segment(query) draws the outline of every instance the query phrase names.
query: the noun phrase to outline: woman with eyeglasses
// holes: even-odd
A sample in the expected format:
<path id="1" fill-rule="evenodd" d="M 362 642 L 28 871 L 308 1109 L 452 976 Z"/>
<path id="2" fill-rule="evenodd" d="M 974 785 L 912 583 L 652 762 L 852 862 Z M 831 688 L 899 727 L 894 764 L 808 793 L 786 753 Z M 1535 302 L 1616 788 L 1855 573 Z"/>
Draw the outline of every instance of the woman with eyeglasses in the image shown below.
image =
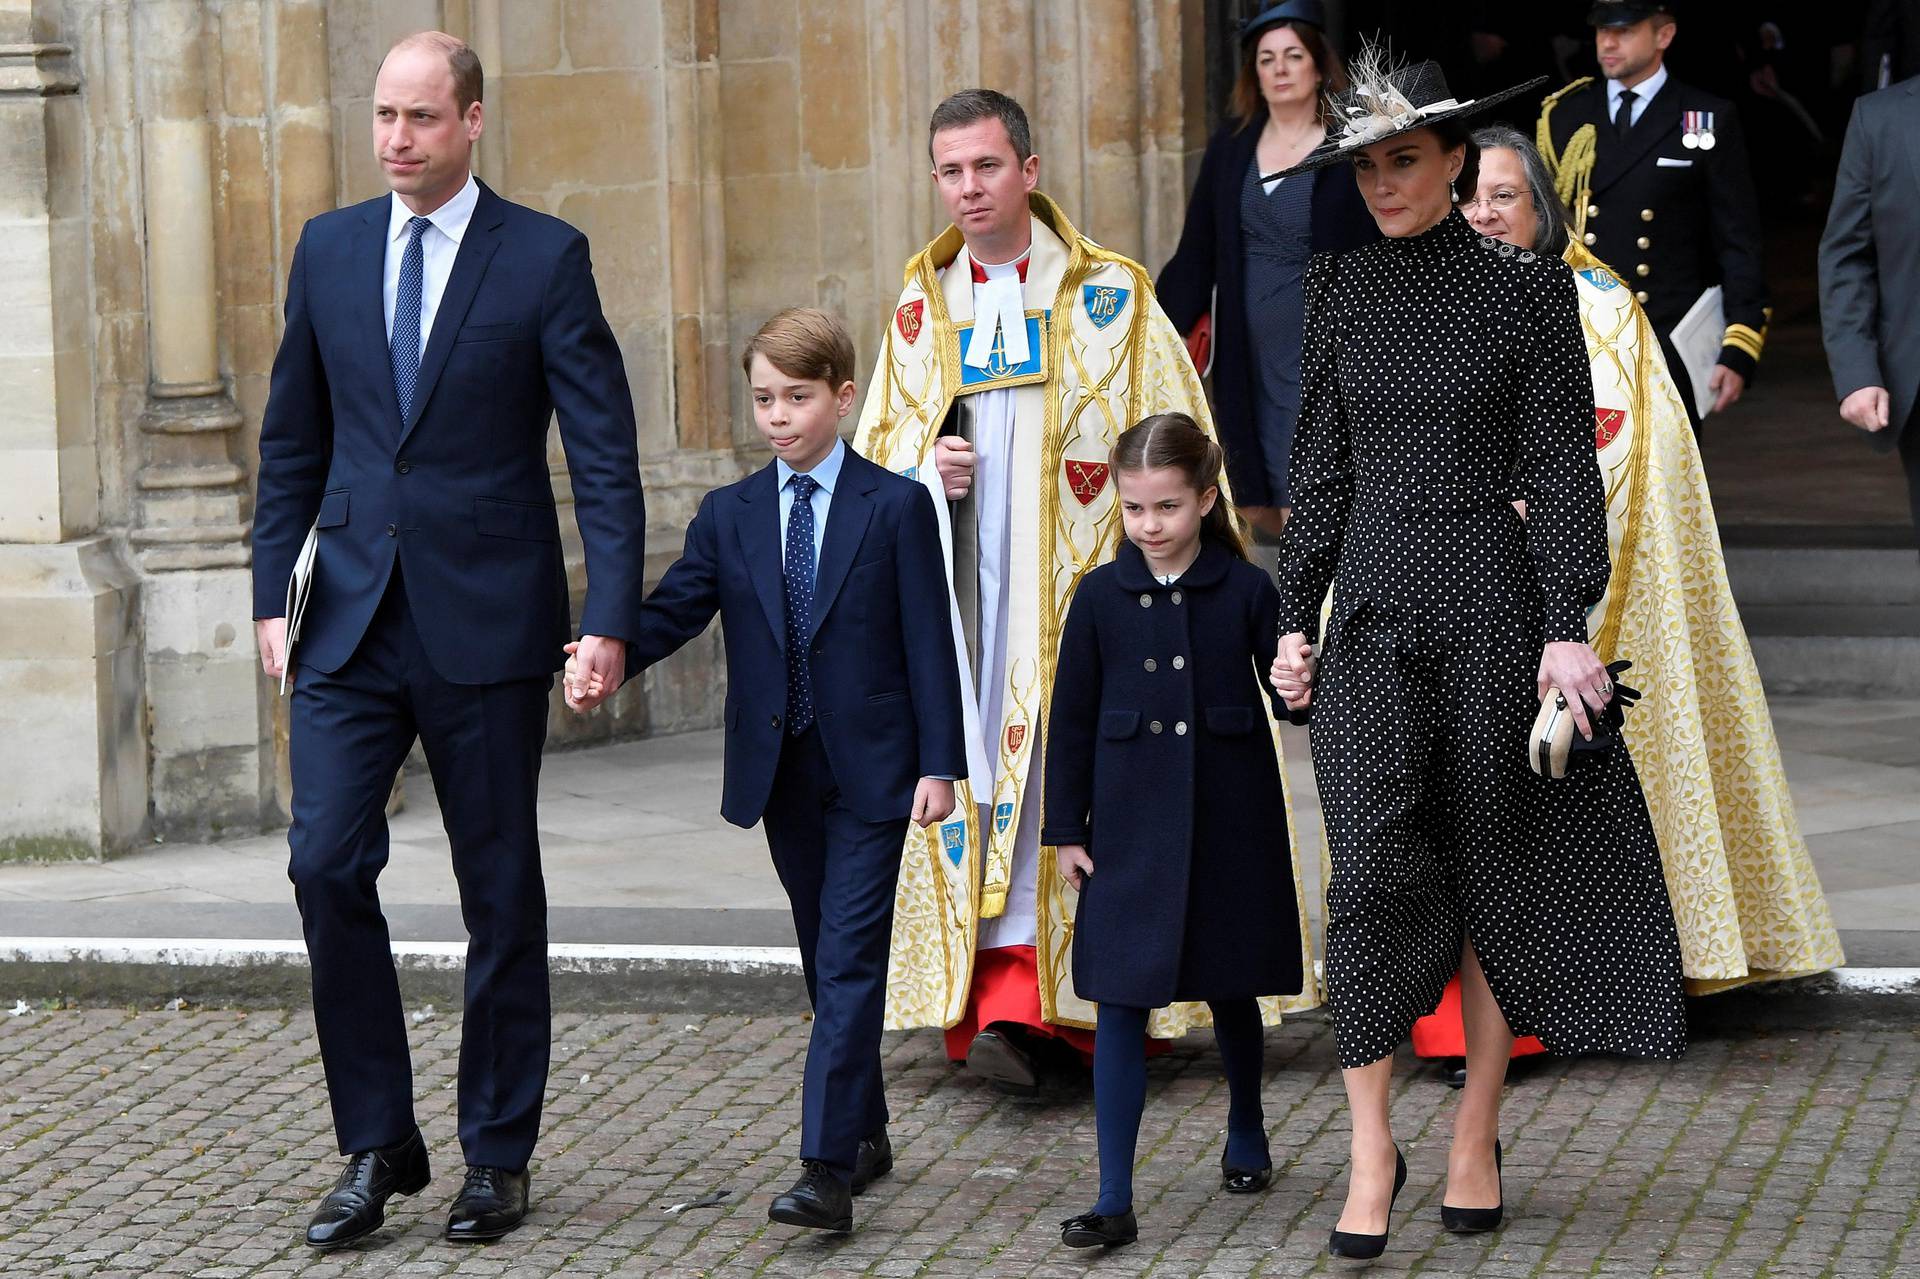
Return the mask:
<path id="1" fill-rule="evenodd" d="M 1843 964 L 1840 942 L 1795 816 L 1759 677 L 1728 583 L 1699 448 L 1662 351 L 1632 290 L 1569 234 L 1567 217 L 1536 146 L 1515 129 L 1497 125 L 1473 134 L 1481 156 L 1476 188 L 1458 206 L 1475 231 L 1520 249 L 1564 257 L 1574 269 L 1582 328 L 1592 373 L 1597 453 L 1606 486 L 1611 571 L 1606 592 L 1587 617 L 1588 640 L 1603 661 L 1630 658 L 1642 699 L 1624 729 L 1660 847 L 1690 992 L 1700 995 L 1755 981 L 1806 975 Z M 1420 1057 L 1440 1060 L 1448 1082 L 1465 1083 L 1465 1037 L 1457 978 L 1434 1013 L 1415 1024 L 1412 1044 Z M 1516 1040 L 1514 1056 L 1545 1052 L 1537 1038 Z"/>

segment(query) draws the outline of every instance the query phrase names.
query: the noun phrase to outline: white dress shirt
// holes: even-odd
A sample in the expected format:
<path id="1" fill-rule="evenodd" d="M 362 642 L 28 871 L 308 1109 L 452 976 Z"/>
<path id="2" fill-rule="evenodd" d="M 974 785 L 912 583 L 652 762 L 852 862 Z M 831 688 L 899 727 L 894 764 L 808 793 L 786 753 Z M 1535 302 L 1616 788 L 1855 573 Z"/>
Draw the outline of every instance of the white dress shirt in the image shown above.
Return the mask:
<path id="1" fill-rule="evenodd" d="M 477 204 L 479 188 L 471 173 L 463 189 L 427 216 L 434 225 L 422 234 L 423 288 L 420 319 L 421 327 L 419 351 L 424 356 L 433 320 L 451 272 L 461 242 Z M 409 234 L 408 223 L 414 214 L 395 193 L 390 198 L 390 221 L 383 273 L 383 312 L 388 343 L 391 347 L 398 283 Z"/>
<path id="2" fill-rule="evenodd" d="M 1657 94 L 1668 80 L 1668 72 L 1664 63 L 1647 79 L 1631 88 L 1636 97 L 1631 108 L 1631 124 L 1637 124 L 1649 103 Z M 1626 91 L 1626 86 L 1615 80 L 1607 80 L 1607 117 L 1610 124 L 1614 120 L 1621 94 Z"/>
<path id="3" fill-rule="evenodd" d="M 836 440 L 834 447 L 827 456 L 806 473 L 819 485 L 810 496 L 810 506 L 813 514 L 814 576 L 817 581 L 825 528 L 830 509 L 832 494 L 843 466 L 846 450 L 845 440 Z M 786 542 L 786 534 L 795 496 L 792 480 L 799 473 L 784 460 L 776 458 L 775 465 L 778 485 L 780 542 L 783 558 Z"/>

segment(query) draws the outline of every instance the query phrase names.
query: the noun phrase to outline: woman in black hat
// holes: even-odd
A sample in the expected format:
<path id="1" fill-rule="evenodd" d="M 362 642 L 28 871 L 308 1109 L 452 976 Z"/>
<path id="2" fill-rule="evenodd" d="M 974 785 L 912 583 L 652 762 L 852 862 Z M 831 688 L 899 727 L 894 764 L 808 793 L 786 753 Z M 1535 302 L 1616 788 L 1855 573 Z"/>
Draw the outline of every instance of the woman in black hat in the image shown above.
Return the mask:
<path id="1" fill-rule="evenodd" d="M 1276 687 L 1294 708 L 1312 705 L 1311 742 L 1331 855 L 1325 967 L 1354 1132 L 1347 1203 L 1329 1246 L 1335 1256 L 1370 1258 L 1383 1252 L 1393 1197 L 1407 1175 L 1388 1124 L 1391 1055 L 1459 972 L 1469 1061 L 1440 1214 L 1450 1231 L 1489 1231 L 1501 1222 L 1499 1103 L 1513 1034 L 1536 1034 L 1551 1052 L 1677 1057 L 1686 1047 L 1680 954 L 1657 847 L 1631 761 L 1619 741 L 1553 781 L 1529 771 L 1524 744 L 1543 695 L 1561 689 L 1583 735 L 1613 698 L 1611 678 L 1587 643 L 1586 610 L 1605 593 L 1609 569 L 1605 496 L 1595 454 L 1594 394 L 1571 269 L 1559 258 L 1479 236 L 1453 207 L 1457 193 L 1474 191 L 1477 154 L 1465 121 L 1509 95 L 1458 103 L 1432 63 L 1391 71 L 1372 53 L 1355 63 L 1353 90 L 1337 99 L 1331 139 L 1305 165 L 1349 164 L 1386 240 L 1339 257 L 1315 258 L 1308 275 L 1303 410 L 1290 466 L 1295 508 L 1282 545 Z M 1335 590 L 1323 655 L 1313 642 L 1329 585 Z M 1524 524 L 1509 500 L 1523 495 L 1530 507 Z"/>
<path id="2" fill-rule="evenodd" d="M 1353 184 L 1308 172 L 1283 181 L 1261 179 L 1306 157 L 1325 141 L 1325 94 L 1346 87 L 1343 65 L 1325 37 L 1322 0 L 1283 0 L 1246 22 L 1240 36 L 1242 56 L 1227 121 L 1207 147 L 1176 252 L 1156 282 L 1156 295 L 1175 326 L 1196 346 L 1195 331 L 1210 321 L 1215 419 L 1237 508 L 1261 531 L 1278 536 L 1290 503 L 1286 482 L 1287 459 L 1300 402 L 1299 359 L 1304 316 L 1303 281 L 1311 254 L 1348 249 L 1379 237 Z"/>

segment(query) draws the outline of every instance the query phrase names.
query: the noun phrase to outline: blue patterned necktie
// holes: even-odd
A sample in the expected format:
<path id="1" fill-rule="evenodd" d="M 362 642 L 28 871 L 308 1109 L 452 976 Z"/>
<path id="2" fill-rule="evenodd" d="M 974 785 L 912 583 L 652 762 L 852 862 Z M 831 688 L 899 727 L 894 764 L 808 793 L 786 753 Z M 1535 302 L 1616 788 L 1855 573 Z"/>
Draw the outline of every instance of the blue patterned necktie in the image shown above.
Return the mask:
<path id="1" fill-rule="evenodd" d="M 409 219 L 407 226 L 409 238 L 403 254 L 396 294 L 390 349 L 391 362 L 402 423 L 409 421 L 417 385 L 421 355 L 421 317 L 424 288 L 424 258 L 421 240 L 423 233 L 433 224 L 427 217 L 415 216 Z"/>
<path id="2" fill-rule="evenodd" d="M 789 482 L 794 497 L 787 523 L 784 554 L 784 590 L 787 618 L 788 662 L 787 731 L 798 736 L 814 722 L 808 649 L 815 574 L 814 517 L 810 499 L 820 484 L 810 476 L 797 473 Z"/>

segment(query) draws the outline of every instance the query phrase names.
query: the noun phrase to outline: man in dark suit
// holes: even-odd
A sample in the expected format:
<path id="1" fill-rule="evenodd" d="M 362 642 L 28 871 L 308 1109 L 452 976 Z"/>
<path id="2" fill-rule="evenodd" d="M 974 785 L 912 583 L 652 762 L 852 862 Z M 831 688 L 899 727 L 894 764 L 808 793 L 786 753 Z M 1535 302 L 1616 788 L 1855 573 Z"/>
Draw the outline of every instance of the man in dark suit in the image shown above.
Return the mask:
<path id="1" fill-rule="evenodd" d="M 1570 190 L 1575 235 L 1634 289 L 1653 324 L 1697 430 L 1700 423 L 1694 390 L 1671 342 L 1671 332 L 1708 287 L 1723 287 L 1724 337 L 1709 378 L 1710 412 L 1723 412 L 1740 398 L 1758 366 L 1770 313 L 1763 272 L 1759 206 L 1734 105 L 1673 79 L 1663 61 L 1678 29 L 1670 0 L 1595 0 L 1589 15 L 1604 80 L 1578 80 L 1547 99 L 1540 121 L 1552 144 L 1545 154 L 1563 192 Z"/>
<path id="2" fill-rule="evenodd" d="M 294 788 L 290 870 L 311 959 L 316 1023 L 345 1171 L 308 1226 L 307 1242 L 325 1249 L 377 1230 L 389 1195 L 417 1193 L 429 1180 L 426 1149 L 414 1116 L 406 1025 L 375 882 L 389 855 L 383 805 L 416 735 L 423 742 L 448 832 L 469 935 L 458 1102 L 459 1132 L 468 1172 L 446 1227 L 454 1241 L 499 1237 L 524 1217 L 549 1052 L 545 901 L 534 812 L 551 685 L 571 632 L 567 583 L 545 449 L 548 422 L 557 409 L 590 574 L 581 656 L 616 686 L 641 599 L 644 520 L 632 404 L 620 353 L 599 306 L 585 236 L 558 220 L 504 201 L 468 174 L 469 150 L 482 131 L 481 67 L 464 42 L 435 31 L 406 38 L 391 49 L 375 83 L 373 139 L 392 194 L 311 219 L 296 249 L 262 434 L 254 550 L 256 632 L 266 673 L 277 676 L 287 660 L 287 579 L 311 525 L 318 528 L 312 594 L 295 650 L 290 749 Z"/>
<path id="3" fill-rule="evenodd" d="M 1920 279 L 1920 79 L 1911 79 L 1858 99 L 1847 131 L 1828 220 L 1820 246 L 1819 265 L 1823 335 L 1843 419 L 1866 431 L 1876 450 L 1899 452 L 1905 469 L 1917 533 L 1920 529 L 1920 318 L 1913 304 L 1913 282 Z"/>
<path id="4" fill-rule="evenodd" d="M 854 399 L 852 343 L 839 319 L 818 310 L 797 307 L 777 314 L 750 339 L 743 357 L 759 427 L 776 457 L 758 473 L 707 494 L 688 530 L 683 553 L 647 600 L 629 662 L 636 673 L 675 651 L 721 615 L 728 669 L 723 816 L 740 827 L 763 821 L 771 857 L 791 904 L 814 1018 L 802 1088 L 802 1178 L 769 1206 L 772 1221 L 835 1232 L 852 1228 L 852 1196 L 893 1166 L 879 1053 L 896 887 L 908 821 L 927 827 L 950 817 L 966 762 L 960 683 L 938 521 L 929 489 L 859 457 L 836 434 Z M 569 702 L 606 691 L 569 667 Z"/>

